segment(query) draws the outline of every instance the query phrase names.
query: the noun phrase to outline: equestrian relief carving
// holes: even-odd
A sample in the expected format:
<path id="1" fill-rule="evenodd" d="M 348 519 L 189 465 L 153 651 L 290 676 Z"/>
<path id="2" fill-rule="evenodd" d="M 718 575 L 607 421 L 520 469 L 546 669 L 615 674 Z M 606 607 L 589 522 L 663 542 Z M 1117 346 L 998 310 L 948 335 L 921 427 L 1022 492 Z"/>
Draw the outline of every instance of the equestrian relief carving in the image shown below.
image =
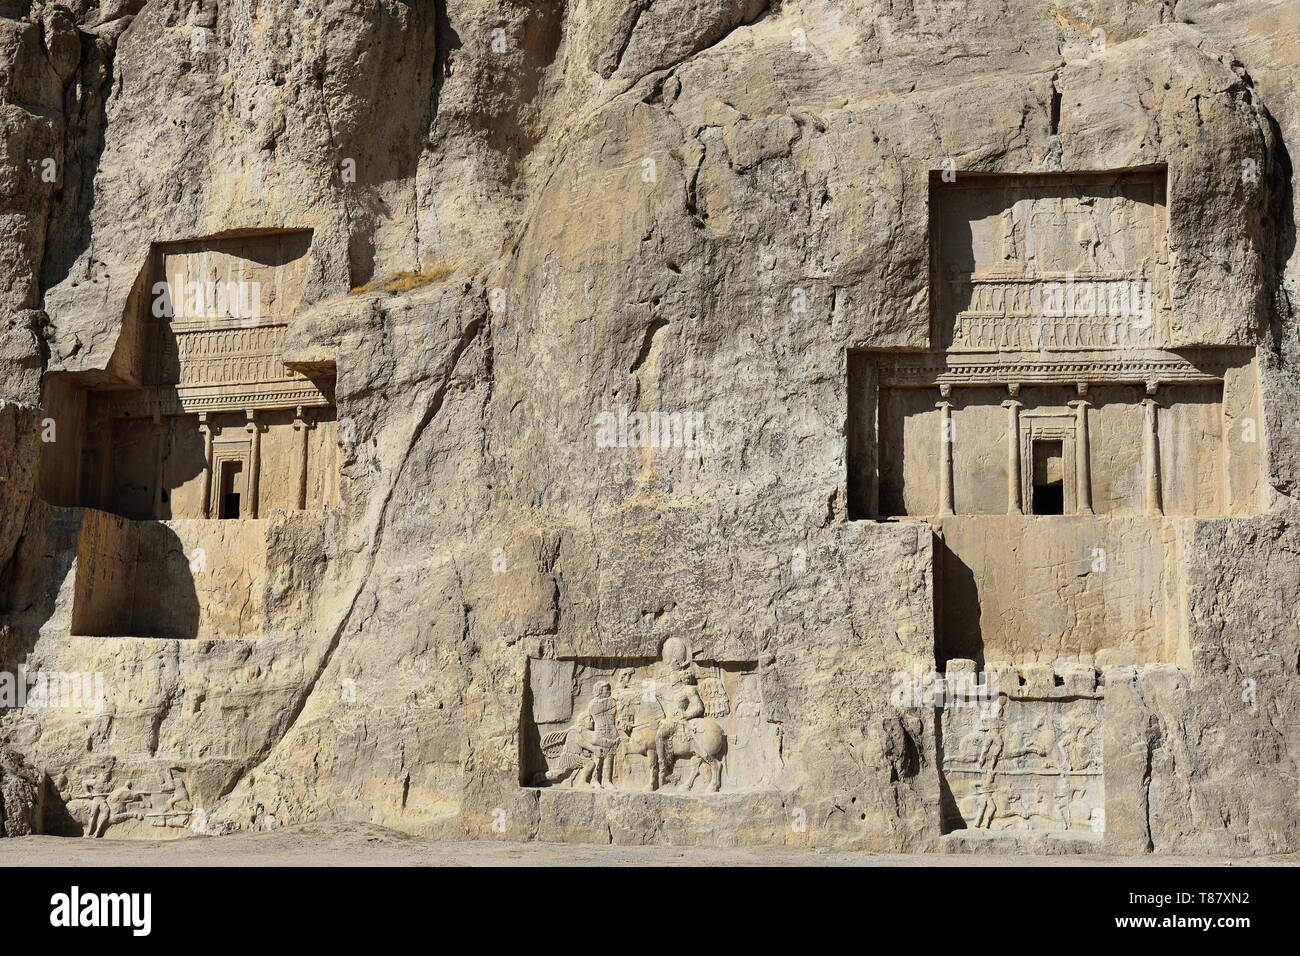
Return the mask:
<path id="1" fill-rule="evenodd" d="M 524 760 L 526 786 L 584 789 L 715 793 L 766 786 L 779 763 L 781 724 L 763 715 L 760 679 L 755 662 L 697 661 L 685 639 L 674 637 L 664 640 L 659 659 L 560 659 L 545 657 L 529 658 L 529 700 L 525 707 Z"/>

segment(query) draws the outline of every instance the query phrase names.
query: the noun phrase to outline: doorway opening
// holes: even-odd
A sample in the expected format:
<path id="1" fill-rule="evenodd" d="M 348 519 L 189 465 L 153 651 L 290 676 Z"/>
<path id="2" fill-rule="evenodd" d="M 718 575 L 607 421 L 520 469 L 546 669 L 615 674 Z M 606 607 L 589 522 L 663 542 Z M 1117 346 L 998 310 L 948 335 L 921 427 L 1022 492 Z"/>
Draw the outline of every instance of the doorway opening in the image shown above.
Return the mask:
<path id="1" fill-rule="evenodd" d="M 1051 441 L 1034 441 L 1032 445 L 1032 513 L 1036 515 L 1064 515 L 1064 456 L 1063 441 Z"/>
<path id="2" fill-rule="evenodd" d="M 218 517 L 222 519 L 236 519 L 240 517 L 241 501 L 243 486 L 243 464 L 241 460 L 229 460 L 221 463 L 218 499 L 219 508 Z"/>

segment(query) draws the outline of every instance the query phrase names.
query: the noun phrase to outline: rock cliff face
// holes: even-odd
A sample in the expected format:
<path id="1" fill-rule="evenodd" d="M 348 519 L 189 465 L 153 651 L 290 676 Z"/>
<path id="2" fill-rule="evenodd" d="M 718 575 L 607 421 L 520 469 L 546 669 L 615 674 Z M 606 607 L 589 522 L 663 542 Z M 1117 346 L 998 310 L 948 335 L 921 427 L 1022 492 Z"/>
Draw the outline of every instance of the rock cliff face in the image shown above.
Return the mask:
<path id="1" fill-rule="evenodd" d="M 1300 480 L 1297 208 L 1291 156 L 1300 148 L 1300 12 L 1290 0 L 292 0 L 0 0 L 0 610 L 0 743 L 48 778 L 41 820 L 49 832 L 131 838 L 355 819 L 434 836 L 623 842 L 830 844 L 886 851 L 1021 845 L 1079 850 L 1266 853 L 1300 849 Z M 1141 345 L 1095 341 L 1077 320 L 1057 345 L 961 352 L 943 324 L 1014 319 L 1009 288 L 1064 281 L 1155 284 Z M 1027 494 L 977 525 L 964 481 L 987 467 L 1016 494 Z M 924 444 L 887 436 L 891 395 L 925 395 Z M 985 424 L 963 424 L 977 386 L 997 395 Z M 935 670 L 954 679 L 937 700 L 913 693 Z M 945 304 L 985 283 L 998 305 Z M 1001 400 L 1021 416 L 1009 464 Z M 887 510 L 889 469 L 913 508 Z"/>

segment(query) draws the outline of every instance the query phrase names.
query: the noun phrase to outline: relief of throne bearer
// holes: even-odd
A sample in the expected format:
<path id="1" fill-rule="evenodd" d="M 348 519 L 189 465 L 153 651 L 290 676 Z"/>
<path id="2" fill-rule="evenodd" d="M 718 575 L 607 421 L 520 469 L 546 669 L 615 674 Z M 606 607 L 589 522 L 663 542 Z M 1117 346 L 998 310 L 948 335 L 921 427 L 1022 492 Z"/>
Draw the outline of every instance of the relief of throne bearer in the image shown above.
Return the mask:
<path id="1" fill-rule="evenodd" d="M 709 792 L 718 792 L 721 785 L 721 757 L 726 749 L 726 734 L 715 719 L 726 716 L 730 708 L 723 682 L 714 676 L 699 677 L 699 669 L 686 642 L 679 638 L 668 638 L 663 644 L 660 662 L 646 691 L 636 699 L 635 715 L 623 744 L 625 754 L 645 756 L 650 760 L 650 779 L 645 789 L 650 792 L 661 788 L 678 758 L 696 758 L 691 773 L 677 788 L 689 792 L 704 764 L 710 768 Z"/>

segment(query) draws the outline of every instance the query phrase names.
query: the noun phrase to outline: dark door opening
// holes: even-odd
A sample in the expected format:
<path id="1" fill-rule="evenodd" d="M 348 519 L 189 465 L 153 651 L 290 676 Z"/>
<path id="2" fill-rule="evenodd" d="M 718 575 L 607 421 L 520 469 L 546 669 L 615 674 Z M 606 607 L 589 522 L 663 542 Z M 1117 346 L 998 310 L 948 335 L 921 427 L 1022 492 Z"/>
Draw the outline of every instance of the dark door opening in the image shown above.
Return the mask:
<path id="1" fill-rule="evenodd" d="M 1031 510 L 1034 515 L 1064 515 L 1064 468 L 1063 443 L 1059 441 L 1035 441 L 1033 445 Z"/>
<path id="2" fill-rule="evenodd" d="M 223 461 L 221 468 L 221 480 L 219 488 L 219 518 L 226 519 L 236 519 L 240 517 L 242 482 L 242 461 Z"/>
<path id="3" fill-rule="evenodd" d="M 1058 483 L 1053 485 L 1034 485 L 1033 490 L 1033 498 L 1032 507 L 1034 515 L 1064 515 L 1063 487 Z"/>

